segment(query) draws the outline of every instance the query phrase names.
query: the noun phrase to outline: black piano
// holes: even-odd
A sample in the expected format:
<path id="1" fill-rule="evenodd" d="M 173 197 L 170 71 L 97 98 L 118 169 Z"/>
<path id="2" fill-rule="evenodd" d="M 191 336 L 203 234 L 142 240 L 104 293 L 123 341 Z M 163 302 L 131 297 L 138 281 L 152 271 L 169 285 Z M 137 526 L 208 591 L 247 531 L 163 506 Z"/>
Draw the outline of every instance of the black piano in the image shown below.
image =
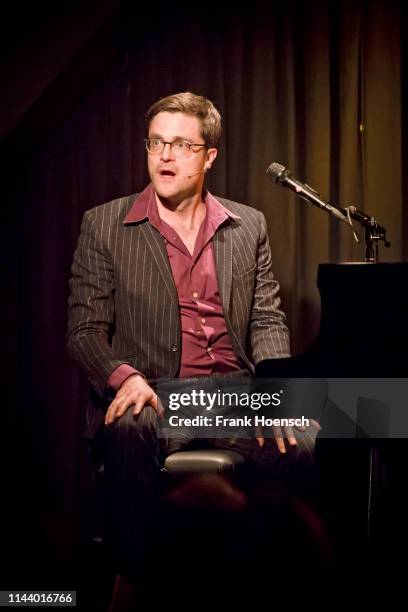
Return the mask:
<path id="1" fill-rule="evenodd" d="M 331 405 L 322 419 L 340 430 L 357 425 L 355 437 L 338 438 L 335 434 L 317 440 L 316 455 L 321 467 L 324 496 L 331 503 L 330 514 L 340 553 L 336 558 L 337 568 L 347 580 L 364 580 L 363 593 L 368 596 L 376 593 L 375 586 L 395 583 L 398 589 L 398 576 L 403 567 L 408 541 L 406 525 L 408 480 L 407 438 L 359 436 L 359 424 L 348 422 L 344 412 Z M 305 353 L 290 358 L 264 361 L 256 367 L 256 378 L 306 378 L 322 380 L 340 378 L 406 378 L 408 373 L 408 262 L 393 263 L 320 264 L 317 282 L 321 298 L 321 316 L 319 333 L 314 343 Z M 370 408 L 377 410 L 376 402 L 362 402 L 360 408 L 366 430 L 370 428 Z M 387 414 L 376 414 L 385 421 Z M 408 395 L 405 407 L 408 412 Z"/>
<path id="2" fill-rule="evenodd" d="M 257 365 L 256 377 L 405 377 L 408 373 L 408 262 L 388 263 L 323 264 L 319 266 L 317 283 L 321 298 L 321 311 L 320 330 L 315 342 L 306 353 L 288 359 L 266 360 Z"/>

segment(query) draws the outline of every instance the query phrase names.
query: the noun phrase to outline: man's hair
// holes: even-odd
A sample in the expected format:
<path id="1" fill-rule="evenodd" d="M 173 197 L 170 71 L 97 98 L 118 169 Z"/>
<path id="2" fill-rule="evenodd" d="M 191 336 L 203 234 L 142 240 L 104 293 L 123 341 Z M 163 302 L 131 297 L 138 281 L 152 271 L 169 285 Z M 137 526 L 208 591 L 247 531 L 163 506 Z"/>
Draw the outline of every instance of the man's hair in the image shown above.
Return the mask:
<path id="1" fill-rule="evenodd" d="M 189 92 L 183 92 L 162 98 L 153 104 L 147 111 L 145 118 L 149 126 L 151 121 L 159 112 L 169 112 L 174 113 L 179 112 L 189 116 L 194 116 L 199 119 L 201 126 L 201 134 L 205 142 L 208 147 L 216 147 L 220 139 L 222 130 L 221 121 L 221 115 L 210 100 L 202 96 Z"/>

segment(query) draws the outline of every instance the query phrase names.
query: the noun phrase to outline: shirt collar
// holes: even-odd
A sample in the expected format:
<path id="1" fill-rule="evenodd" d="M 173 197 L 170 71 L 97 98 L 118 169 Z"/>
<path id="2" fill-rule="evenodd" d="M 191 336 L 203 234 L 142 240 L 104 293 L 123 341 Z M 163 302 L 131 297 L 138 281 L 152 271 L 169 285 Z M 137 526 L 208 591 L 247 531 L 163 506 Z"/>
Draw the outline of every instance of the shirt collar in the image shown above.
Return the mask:
<path id="1" fill-rule="evenodd" d="M 137 223 L 147 219 L 156 227 L 160 225 L 160 217 L 158 212 L 154 189 L 151 182 L 137 197 L 123 222 L 124 224 Z M 218 201 L 210 192 L 206 190 L 204 196 L 204 201 L 206 205 L 206 213 L 207 219 L 218 226 L 229 218 L 235 220 L 240 219 L 240 217 L 229 210 Z"/>

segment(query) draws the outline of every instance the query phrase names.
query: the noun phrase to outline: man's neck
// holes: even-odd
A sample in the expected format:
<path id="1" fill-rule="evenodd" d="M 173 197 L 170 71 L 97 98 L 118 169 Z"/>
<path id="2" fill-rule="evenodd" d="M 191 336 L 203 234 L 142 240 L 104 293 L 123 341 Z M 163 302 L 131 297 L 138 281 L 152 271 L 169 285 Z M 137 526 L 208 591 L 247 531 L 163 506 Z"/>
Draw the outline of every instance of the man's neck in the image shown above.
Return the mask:
<path id="1" fill-rule="evenodd" d="M 206 212 L 205 204 L 201 195 L 196 195 L 178 202 L 175 202 L 164 199 L 155 194 L 159 214 L 160 218 L 173 226 L 177 226 L 192 230 L 199 227 L 205 216 Z"/>

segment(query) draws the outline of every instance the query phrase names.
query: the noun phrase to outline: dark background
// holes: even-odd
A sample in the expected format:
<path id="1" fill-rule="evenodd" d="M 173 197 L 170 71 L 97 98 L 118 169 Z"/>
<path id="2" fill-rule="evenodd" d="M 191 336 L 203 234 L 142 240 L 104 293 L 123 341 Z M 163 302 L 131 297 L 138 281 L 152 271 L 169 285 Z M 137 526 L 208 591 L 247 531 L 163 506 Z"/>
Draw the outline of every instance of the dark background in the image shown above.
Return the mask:
<path id="1" fill-rule="evenodd" d="M 76 567 L 80 545 L 90 523 L 87 473 L 80 438 L 87 384 L 65 353 L 66 311 L 70 267 L 83 211 L 110 199 L 141 190 L 147 182 L 144 145 L 146 109 L 159 97 L 187 89 L 211 98 L 224 116 L 224 137 L 207 185 L 213 193 L 253 205 L 266 213 L 276 274 L 282 286 L 283 306 L 289 317 L 294 354 L 308 349 L 319 327 L 319 300 L 316 281 L 318 263 L 363 259 L 363 245 L 355 245 L 347 228 L 268 181 L 264 169 L 277 160 L 340 207 L 352 203 L 376 216 L 388 231 L 392 248 L 380 250 L 384 261 L 405 261 L 408 255 L 407 154 L 407 20 L 401 3 L 393 0 L 250 2 L 245 8 L 219 3 L 142 3 L 106 1 L 10 4 L 1 17 L 0 105 L 3 272 L 6 278 L 4 361 L 6 374 L 3 437 L 5 478 L 3 507 L 11 508 L 5 513 L 3 541 L 7 568 L 1 587 L 69 588 L 56 579 Z"/>

